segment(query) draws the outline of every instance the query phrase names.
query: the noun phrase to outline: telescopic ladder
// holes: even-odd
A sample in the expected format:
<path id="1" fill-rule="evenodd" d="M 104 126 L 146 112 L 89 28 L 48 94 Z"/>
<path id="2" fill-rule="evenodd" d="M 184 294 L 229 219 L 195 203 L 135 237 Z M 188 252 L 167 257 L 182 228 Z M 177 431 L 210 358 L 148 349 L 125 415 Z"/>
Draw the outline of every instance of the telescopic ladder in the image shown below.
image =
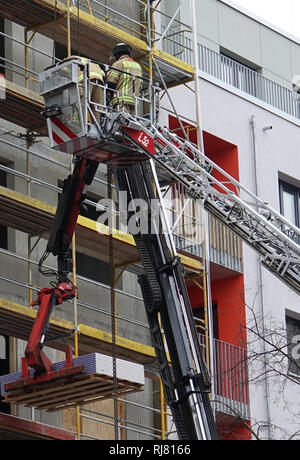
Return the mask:
<path id="1" fill-rule="evenodd" d="M 143 122 L 140 127 L 147 137 L 154 140 L 155 152 L 150 155 L 147 147 L 133 139 L 124 126 L 136 121 L 126 114 L 121 114 L 120 123 L 115 132 L 121 132 L 130 141 L 136 144 L 149 156 L 154 159 L 158 168 L 163 170 L 172 179 L 184 186 L 189 196 L 196 201 L 201 200 L 206 210 L 229 228 L 261 256 L 261 263 L 277 277 L 298 294 L 300 293 L 300 230 L 275 210 L 232 177 L 195 147 L 192 143 L 171 132 L 166 128 L 156 124 L 149 124 L 146 129 Z M 222 181 L 216 177 L 222 177 Z"/>

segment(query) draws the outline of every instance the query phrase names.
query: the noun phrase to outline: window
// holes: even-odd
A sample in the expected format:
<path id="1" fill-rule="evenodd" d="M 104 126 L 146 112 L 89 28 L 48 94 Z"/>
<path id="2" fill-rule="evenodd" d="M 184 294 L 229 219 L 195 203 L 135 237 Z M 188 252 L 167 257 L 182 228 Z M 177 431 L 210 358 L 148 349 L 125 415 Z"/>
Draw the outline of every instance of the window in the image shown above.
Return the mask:
<path id="1" fill-rule="evenodd" d="M 289 372 L 298 376 L 300 376 L 300 320 L 294 318 L 290 316 L 286 316 L 287 340 L 288 354 L 289 358 Z"/>
<path id="2" fill-rule="evenodd" d="M 259 68 L 253 64 L 252 65 L 241 58 L 239 59 L 228 54 L 230 52 L 221 51 L 221 76 L 222 80 L 231 85 L 253 96 L 257 97 L 258 93 L 258 82 Z"/>
<path id="3" fill-rule="evenodd" d="M 60 60 L 66 59 L 68 56 L 68 51 L 67 46 L 61 44 L 57 42 L 55 42 L 55 57 Z M 72 48 L 71 53 L 72 56 L 76 56 L 79 55 L 83 57 L 88 57 L 81 53 L 79 49 L 76 50 Z"/>
<path id="4" fill-rule="evenodd" d="M 76 257 L 76 261 L 77 271 L 78 275 L 106 285 L 110 285 L 110 265 L 95 258 L 77 252 Z"/>
<path id="5" fill-rule="evenodd" d="M 295 225 L 299 227 L 300 225 L 299 205 L 300 195 L 300 189 L 284 181 L 280 181 L 280 200 L 281 214 L 288 220 Z"/>
<path id="6" fill-rule="evenodd" d="M 289 221 L 296 226 L 300 228 L 300 188 L 287 182 L 280 180 L 279 184 L 280 194 L 280 210 L 282 215 Z M 282 229 L 287 235 L 299 244 L 300 242 L 297 234 L 289 228 L 287 227 Z"/>
<path id="7" fill-rule="evenodd" d="M 61 60 L 65 59 L 68 55 L 67 48 L 66 46 L 62 45 L 59 43 L 55 42 L 55 56 L 56 58 Z M 73 55 L 73 49 L 71 53 Z M 75 56 L 77 54 L 75 53 L 74 53 Z"/>

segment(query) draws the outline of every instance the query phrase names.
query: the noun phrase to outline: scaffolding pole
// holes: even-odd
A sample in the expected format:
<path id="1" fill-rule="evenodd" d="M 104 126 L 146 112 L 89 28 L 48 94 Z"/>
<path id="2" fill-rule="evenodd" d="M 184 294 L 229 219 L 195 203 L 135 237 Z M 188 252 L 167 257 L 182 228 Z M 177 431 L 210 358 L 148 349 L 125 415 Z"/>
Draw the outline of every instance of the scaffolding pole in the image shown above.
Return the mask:
<path id="1" fill-rule="evenodd" d="M 214 367 L 213 336 L 213 316 L 212 305 L 211 286 L 210 263 L 210 229 L 208 213 L 204 211 L 204 257 L 205 273 L 203 277 L 203 282 L 205 286 L 205 291 L 207 303 L 208 323 L 206 326 L 206 331 L 208 326 L 209 336 L 209 340 L 210 360 L 209 358 L 211 376 L 215 375 Z M 198 149 L 205 154 L 205 150 L 202 119 L 201 107 L 200 86 L 199 61 L 198 46 L 196 12 L 196 4 L 195 0 L 190 0 L 192 22 L 193 38 L 195 78 L 195 96 L 196 104 Z M 213 398 L 215 393 L 214 382 L 214 377 L 212 380 L 212 396 Z"/>

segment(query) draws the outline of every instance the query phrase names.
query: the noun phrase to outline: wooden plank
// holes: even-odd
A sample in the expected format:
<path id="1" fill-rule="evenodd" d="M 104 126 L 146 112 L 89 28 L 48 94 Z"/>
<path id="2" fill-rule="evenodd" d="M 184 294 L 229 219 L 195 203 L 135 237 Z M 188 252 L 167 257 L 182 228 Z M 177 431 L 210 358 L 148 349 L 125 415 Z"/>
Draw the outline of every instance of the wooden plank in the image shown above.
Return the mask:
<path id="1" fill-rule="evenodd" d="M 31 407 L 32 403 L 37 409 L 42 410 L 50 410 L 62 405 L 65 406 L 70 404 L 68 403 L 74 403 L 79 397 L 81 401 L 85 401 L 88 397 L 87 395 L 92 392 L 92 397 L 100 393 L 102 396 L 102 393 L 109 389 L 111 395 L 112 393 L 111 385 L 105 387 L 96 382 L 92 385 L 90 381 L 88 384 L 82 385 L 75 391 L 75 387 L 68 389 L 62 390 L 60 391 L 56 390 L 56 392 L 46 396 L 39 396 L 37 400 L 36 396 L 30 400 L 26 401 L 25 407 Z"/>
<path id="2" fill-rule="evenodd" d="M 75 387 L 81 386 L 87 382 L 83 381 L 76 382 L 70 382 L 59 383 L 55 383 L 43 384 L 43 386 L 39 385 L 38 384 L 36 388 L 32 387 L 31 389 L 19 388 L 15 391 L 11 392 L 5 396 L 5 400 L 10 403 L 12 399 L 14 403 L 30 404 L 29 403 L 39 400 L 42 403 L 44 399 L 51 398 L 51 394 L 57 396 L 58 388 L 60 389 L 61 393 L 64 393 L 64 388 L 66 392 L 72 392 Z M 86 376 L 82 377 L 86 380 Z"/>
<path id="3" fill-rule="evenodd" d="M 84 366 L 78 366 L 70 368 L 66 367 L 60 370 L 56 371 L 52 371 L 47 374 L 43 375 L 38 375 L 35 377 L 30 377 L 22 378 L 14 382 L 8 383 L 5 386 L 5 391 L 8 393 L 18 391 L 18 390 L 22 392 L 25 390 L 28 392 L 34 391 L 39 388 L 43 387 L 44 384 L 49 385 L 59 385 L 67 379 L 67 382 L 70 382 L 73 378 L 81 375 L 84 370 Z"/>
<path id="4" fill-rule="evenodd" d="M 105 393 L 101 392 L 98 396 L 96 391 L 93 396 L 83 400 L 81 396 L 74 398 L 66 406 L 64 402 L 63 405 L 57 404 L 52 407 L 44 408 L 47 412 L 55 412 L 67 409 L 74 407 L 93 404 L 97 402 L 101 402 L 111 400 L 113 397 L 113 387 Z M 123 397 L 135 393 L 142 390 L 132 389 L 127 387 L 118 391 L 117 392 L 117 397 Z"/>
<path id="5" fill-rule="evenodd" d="M 64 407 L 62 407 L 58 406 L 52 409 L 47 409 L 47 412 L 52 413 L 59 411 L 64 411 L 67 409 L 78 407 L 78 406 L 89 405 L 100 402 L 100 403 L 111 400 L 112 398 L 112 393 L 105 397 L 103 395 L 102 397 L 96 396 L 92 398 L 91 398 L 87 401 L 82 401 L 82 399 L 81 398 L 77 398 L 73 403 L 68 404 L 68 406 Z M 118 397 L 121 397 L 129 395 L 136 392 L 136 390 L 132 390 L 130 391 L 126 391 L 126 393 L 123 392 L 119 393 L 117 392 Z"/>
<path id="6" fill-rule="evenodd" d="M 113 398 L 114 388 L 114 382 L 112 377 L 98 374 L 89 374 L 75 377 L 70 381 L 69 379 L 43 384 L 32 385 L 31 387 L 25 386 L 7 394 L 4 399 L 6 403 L 11 403 L 19 405 L 25 405 L 25 407 L 34 407 L 40 410 L 53 411 L 63 410 L 67 408 L 75 406 L 79 403 L 82 405 L 101 400 Z M 117 394 L 120 396 L 143 390 L 143 386 L 139 384 L 125 380 L 117 379 Z"/>
<path id="7" fill-rule="evenodd" d="M 92 394 L 90 397 L 94 399 L 98 395 L 102 397 L 108 394 L 110 398 L 112 398 L 113 392 L 113 388 L 112 384 L 99 385 L 99 381 L 92 385 L 90 381 L 89 384 L 81 386 L 77 391 L 71 390 L 62 392 L 59 396 L 55 395 L 47 401 L 47 397 L 42 401 L 39 400 L 38 404 L 35 407 L 40 410 L 52 410 L 61 405 L 66 406 L 64 405 L 74 404 L 74 400 L 75 401 L 79 400 L 86 404 L 89 397 L 85 395 L 92 392 Z M 27 403 L 26 407 L 31 407 Z M 83 398 L 83 393 L 85 396 Z"/>

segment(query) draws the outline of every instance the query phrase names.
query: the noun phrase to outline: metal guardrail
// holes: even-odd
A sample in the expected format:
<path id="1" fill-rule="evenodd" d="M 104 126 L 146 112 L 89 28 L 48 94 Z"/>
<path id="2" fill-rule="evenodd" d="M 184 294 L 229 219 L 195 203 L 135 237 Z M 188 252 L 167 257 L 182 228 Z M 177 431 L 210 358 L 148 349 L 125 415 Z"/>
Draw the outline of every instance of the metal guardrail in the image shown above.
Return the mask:
<path id="1" fill-rule="evenodd" d="M 225 267 L 239 273 L 243 273 L 243 262 L 241 254 L 236 254 L 232 251 L 225 251 L 224 246 L 231 240 L 238 245 L 240 244 L 239 240 L 235 236 L 235 235 L 224 227 L 223 232 L 222 224 L 218 222 L 219 230 L 219 238 L 217 243 L 210 246 L 210 258 L 211 262 L 212 262 Z M 175 244 L 177 249 L 184 251 L 192 255 L 202 258 L 204 257 L 203 250 L 203 244 L 191 239 L 186 238 L 181 235 L 174 234 Z M 212 218 L 212 221 L 215 221 L 215 218 Z M 224 237 L 224 231 L 227 233 Z"/>
<path id="2" fill-rule="evenodd" d="M 258 72 L 228 57 L 218 53 L 198 43 L 199 62 L 201 71 L 233 87 L 238 89 L 295 118 L 300 120 L 300 96 L 292 90 L 285 87 L 265 77 Z M 190 64 L 193 64 L 192 42 L 190 38 L 185 37 L 185 47 L 182 46 L 182 38 L 179 42 L 175 35 L 171 39 L 164 42 L 164 50 L 170 54 L 179 56 L 182 60 Z"/>
<path id="3" fill-rule="evenodd" d="M 213 358 L 214 366 L 214 373 L 213 377 L 214 387 L 214 405 L 217 412 L 228 414 L 236 417 L 237 415 L 241 418 L 246 420 L 250 418 L 249 405 L 248 374 L 247 351 L 248 350 L 213 338 L 213 346 L 214 354 Z M 198 334 L 199 339 L 204 359 L 205 357 L 205 335 Z"/>
<path id="4" fill-rule="evenodd" d="M 268 79 L 257 72 L 225 56 L 219 54 L 199 44 L 200 64 L 201 70 L 206 73 L 254 97 L 263 101 L 269 105 L 294 117 L 300 120 L 300 97 L 291 90 Z"/>
<path id="5" fill-rule="evenodd" d="M 168 209 L 173 215 L 173 229 L 176 247 L 188 253 L 200 258 L 204 258 L 203 250 L 205 237 L 204 232 L 204 209 L 201 203 L 196 203 L 188 198 L 185 189 L 178 184 L 173 192 L 172 209 Z M 238 237 L 229 229 L 211 215 L 210 218 L 210 261 L 240 273 L 243 273 L 243 265 L 242 244 Z"/>

